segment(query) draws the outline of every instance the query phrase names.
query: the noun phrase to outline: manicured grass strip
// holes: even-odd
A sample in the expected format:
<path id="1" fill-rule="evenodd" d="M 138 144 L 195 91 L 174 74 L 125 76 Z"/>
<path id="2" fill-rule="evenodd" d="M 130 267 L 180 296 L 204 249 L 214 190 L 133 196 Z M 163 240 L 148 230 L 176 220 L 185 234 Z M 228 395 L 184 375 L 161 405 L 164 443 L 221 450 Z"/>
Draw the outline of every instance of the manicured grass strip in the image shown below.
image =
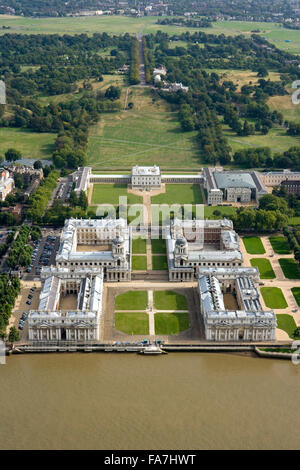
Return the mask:
<path id="1" fill-rule="evenodd" d="M 288 306 L 284 296 L 280 288 L 274 287 L 263 287 L 260 289 L 265 303 L 268 308 L 275 309 L 283 309 L 287 307 Z"/>
<path id="2" fill-rule="evenodd" d="M 295 287 L 291 289 L 291 290 L 298 305 L 299 307 L 300 305 L 300 287 Z"/>
<path id="3" fill-rule="evenodd" d="M 115 327 L 116 329 L 125 333 L 129 335 L 149 335 L 149 318 L 146 313 L 138 312 L 129 312 L 124 313 L 116 312 L 115 315 Z"/>
<path id="4" fill-rule="evenodd" d="M 167 257 L 165 256 L 152 256 L 152 269 L 155 270 L 167 270 L 168 268 Z"/>
<path id="5" fill-rule="evenodd" d="M 250 261 L 252 266 L 257 267 L 258 267 L 260 273 L 260 277 L 263 279 L 273 279 L 276 277 L 271 265 L 270 261 L 268 259 L 260 258 L 252 258 Z"/>
<path id="6" fill-rule="evenodd" d="M 247 252 L 250 254 L 264 254 L 265 252 L 265 250 L 262 242 L 260 238 L 258 237 L 243 237 L 243 241 Z"/>
<path id="7" fill-rule="evenodd" d="M 187 301 L 185 296 L 176 292 L 172 291 L 168 291 L 166 290 L 162 291 L 156 290 L 158 291 L 154 291 L 154 305 L 156 309 L 161 310 L 187 310 Z"/>
<path id="8" fill-rule="evenodd" d="M 127 196 L 127 203 L 129 204 L 142 203 L 142 199 L 141 197 L 127 192 L 127 184 L 105 184 L 97 183 L 93 185 L 92 204 L 103 204 L 105 203 L 109 204 L 118 205 L 120 196 Z"/>
<path id="9" fill-rule="evenodd" d="M 236 213 L 236 209 L 235 207 L 227 206 L 205 206 L 204 209 L 204 214 L 205 218 L 214 219 L 220 219 Z"/>
<path id="10" fill-rule="evenodd" d="M 164 239 L 151 239 L 151 246 L 152 254 L 165 254 L 166 252 L 166 243 Z"/>
<path id="11" fill-rule="evenodd" d="M 158 195 L 151 198 L 151 204 L 159 204 L 163 203 L 172 204 L 199 204 L 203 203 L 202 195 L 201 190 L 199 184 L 166 184 L 166 192 Z"/>
<path id="12" fill-rule="evenodd" d="M 137 238 L 132 240 L 132 252 L 135 254 L 146 254 L 146 240 L 141 238 Z"/>
<path id="13" fill-rule="evenodd" d="M 147 270 L 147 257 L 145 256 L 134 256 L 133 254 L 132 259 L 132 269 L 135 270 Z"/>
<path id="14" fill-rule="evenodd" d="M 295 329 L 296 331 L 297 326 L 294 319 L 291 315 L 285 314 L 278 314 L 276 315 L 277 319 L 277 328 L 286 331 L 290 338 L 295 339 L 300 338 L 300 336 L 298 335 L 294 335 Z"/>
<path id="15" fill-rule="evenodd" d="M 290 254 L 291 252 L 288 242 L 285 237 L 279 236 L 277 237 L 269 237 L 270 242 L 276 254 Z"/>
<path id="16" fill-rule="evenodd" d="M 298 265 L 295 261 L 294 259 L 279 259 L 279 262 L 283 272 L 286 278 L 291 279 L 300 279 L 300 270 Z"/>
<path id="17" fill-rule="evenodd" d="M 189 317 L 188 313 L 169 313 L 164 312 L 160 313 L 156 313 L 154 316 L 155 324 L 155 335 L 174 335 L 178 334 L 183 331 L 187 330 L 189 327 Z"/>
<path id="18" fill-rule="evenodd" d="M 145 310 L 148 304 L 148 295 L 147 291 L 128 291 L 127 293 L 121 294 L 116 297 L 115 304 L 115 310 Z"/>

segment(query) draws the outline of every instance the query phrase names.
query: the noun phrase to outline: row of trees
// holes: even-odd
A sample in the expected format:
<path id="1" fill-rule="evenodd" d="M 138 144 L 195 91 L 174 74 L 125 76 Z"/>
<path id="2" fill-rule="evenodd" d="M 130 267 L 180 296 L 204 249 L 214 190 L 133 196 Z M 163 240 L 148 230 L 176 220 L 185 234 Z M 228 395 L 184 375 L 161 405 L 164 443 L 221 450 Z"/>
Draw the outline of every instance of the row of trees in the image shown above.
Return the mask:
<path id="1" fill-rule="evenodd" d="M 154 64 L 154 59 L 151 51 L 148 46 L 147 40 L 145 36 L 143 36 L 142 41 L 143 53 L 145 69 L 145 77 L 146 83 L 151 83 L 152 81 L 152 74 L 151 74 Z"/>
<path id="2" fill-rule="evenodd" d="M 130 57 L 129 81 L 130 85 L 135 85 L 140 83 L 139 67 L 140 63 L 139 58 L 139 46 L 137 38 L 132 38 L 131 40 Z"/>
<path id="3" fill-rule="evenodd" d="M 48 175 L 41 183 L 35 192 L 30 196 L 29 201 L 29 208 L 27 212 L 27 216 L 32 222 L 36 223 L 40 223 L 45 212 L 47 205 L 51 199 L 53 190 L 56 188 L 59 175 L 58 171 L 52 171 Z"/>
<path id="4" fill-rule="evenodd" d="M 31 261 L 32 250 L 31 246 L 27 244 L 29 238 L 30 232 L 30 226 L 22 226 L 17 236 L 16 240 L 12 243 L 7 260 L 7 265 L 11 268 L 15 268 L 18 264 L 25 267 L 29 265 Z"/>
<path id="5" fill-rule="evenodd" d="M 20 291 L 20 282 L 19 278 L 15 277 L 10 277 L 8 273 L 2 273 L 0 276 L 0 296 L 1 300 L 0 307 L 0 337 L 5 339 L 6 335 L 6 329 L 9 323 L 9 321 L 12 311 L 13 306 L 14 308 L 15 301 Z"/>

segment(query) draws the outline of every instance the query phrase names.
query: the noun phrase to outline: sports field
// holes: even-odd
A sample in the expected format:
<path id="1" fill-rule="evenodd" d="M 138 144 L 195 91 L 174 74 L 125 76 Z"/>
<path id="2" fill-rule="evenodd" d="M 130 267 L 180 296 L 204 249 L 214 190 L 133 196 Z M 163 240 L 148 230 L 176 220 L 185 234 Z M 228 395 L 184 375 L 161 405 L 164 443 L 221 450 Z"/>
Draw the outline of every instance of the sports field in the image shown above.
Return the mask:
<path id="1" fill-rule="evenodd" d="M 136 88 L 129 90 L 128 102 L 134 102 L 134 109 L 113 113 L 102 114 L 98 123 L 90 128 L 88 147 L 88 164 L 95 169 L 110 168 L 127 168 L 136 164 L 159 165 L 163 168 L 201 168 L 201 162 L 197 154 L 197 149 L 194 143 L 196 132 L 182 132 L 177 117 L 177 111 L 164 101 L 160 99 L 153 101 L 150 89 Z"/>

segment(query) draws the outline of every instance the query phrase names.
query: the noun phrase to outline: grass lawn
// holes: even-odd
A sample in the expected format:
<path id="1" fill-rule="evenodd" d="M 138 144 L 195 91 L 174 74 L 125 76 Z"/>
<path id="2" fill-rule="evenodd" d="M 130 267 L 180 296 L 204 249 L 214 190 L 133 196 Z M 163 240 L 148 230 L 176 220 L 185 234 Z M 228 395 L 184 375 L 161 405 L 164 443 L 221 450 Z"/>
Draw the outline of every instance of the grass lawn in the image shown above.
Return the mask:
<path id="1" fill-rule="evenodd" d="M 265 303 L 268 308 L 275 309 L 283 309 L 287 307 L 288 306 L 284 296 L 280 288 L 274 287 L 263 287 L 260 289 Z"/>
<path id="2" fill-rule="evenodd" d="M 289 218 L 289 222 L 288 220 L 289 225 L 300 225 L 300 216 L 297 216 Z"/>
<path id="3" fill-rule="evenodd" d="M 178 334 L 183 331 L 187 330 L 189 327 L 189 317 L 188 313 L 169 313 L 164 312 L 160 313 L 156 313 L 154 316 L 155 326 L 155 335 L 174 335 Z"/>
<path id="4" fill-rule="evenodd" d="M 285 314 L 278 314 L 276 315 L 277 319 L 277 328 L 286 331 L 290 338 L 295 339 L 299 339 L 300 337 L 300 336 L 296 336 L 295 337 L 294 332 L 297 327 L 297 326 L 294 319 L 291 315 Z"/>
<path id="5" fill-rule="evenodd" d="M 269 237 L 270 242 L 275 252 L 275 253 L 282 254 L 290 254 L 291 252 L 288 242 L 285 237 L 281 236 L 277 236 L 279 237 Z"/>
<path id="6" fill-rule="evenodd" d="M 22 153 L 22 158 L 45 159 L 51 159 L 54 148 L 54 143 L 56 138 L 56 134 L 50 133 L 40 133 L 32 132 L 28 130 L 19 128 L 0 128 L 0 154 L 4 154 L 9 148 L 14 148 Z"/>
<path id="7" fill-rule="evenodd" d="M 256 258 L 252 258 L 250 261 L 252 266 L 254 267 L 258 267 L 261 279 L 273 279 L 276 277 L 271 265 L 270 261 L 267 259 Z"/>
<path id="8" fill-rule="evenodd" d="M 132 250 L 133 254 L 146 254 L 146 239 L 140 238 L 134 238 L 132 242 Z"/>
<path id="9" fill-rule="evenodd" d="M 176 292 L 164 290 L 165 291 L 156 290 L 158 291 L 154 291 L 154 305 L 156 309 L 161 310 L 187 310 L 187 301 L 185 296 Z"/>
<path id="10" fill-rule="evenodd" d="M 298 263 L 293 259 L 279 259 L 279 263 L 284 274 L 286 278 L 291 279 L 300 279 L 300 271 Z"/>
<path id="11" fill-rule="evenodd" d="M 155 270 L 167 270 L 168 268 L 167 257 L 165 256 L 161 256 L 157 255 L 159 256 L 152 256 L 152 269 Z"/>
<path id="12" fill-rule="evenodd" d="M 147 270 L 147 257 L 145 256 L 134 256 L 133 254 L 132 259 L 132 269 L 135 270 Z"/>
<path id="13" fill-rule="evenodd" d="M 148 295 L 147 291 L 129 291 L 125 293 L 118 295 L 115 300 L 115 310 L 145 310 L 148 304 Z"/>
<path id="14" fill-rule="evenodd" d="M 128 102 L 133 102 L 134 106 L 132 110 L 102 114 L 98 123 L 90 127 L 87 153 L 88 157 L 88 163 L 93 169 L 110 168 L 115 169 L 129 168 L 136 164 L 141 165 L 159 165 L 164 168 L 202 168 L 202 163 L 197 153 L 197 148 L 195 142 L 196 131 L 188 132 L 182 132 L 178 119 L 178 110 L 174 109 L 171 105 L 159 98 L 152 99 L 151 89 L 131 88 L 128 94 Z M 125 100 L 125 87 L 120 101 L 123 107 Z"/>
<path id="15" fill-rule="evenodd" d="M 129 335 L 133 334 L 134 335 L 149 335 L 149 318 L 147 314 L 142 312 L 133 312 L 125 313 L 115 312 L 115 327 L 116 329 L 125 333 Z"/>
<path id="16" fill-rule="evenodd" d="M 291 289 L 291 290 L 296 301 L 298 306 L 300 306 L 300 287 L 295 287 Z"/>
<path id="17" fill-rule="evenodd" d="M 166 243 L 164 239 L 151 239 L 151 246 L 152 254 L 165 254 L 166 252 Z"/>
<path id="18" fill-rule="evenodd" d="M 93 185 L 92 204 L 101 204 L 105 203 L 115 205 L 119 205 L 119 196 L 127 196 L 127 203 L 129 204 L 142 203 L 142 197 L 131 194 L 127 192 L 127 184 L 103 184 L 97 183 Z"/>
<path id="19" fill-rule="evenodd" d="M 243 241 L 247 252 L 250 254 L 264 254 L 265 252 L 265 250 L 262 242 L 260 238 L 258 237 L 252 237 L 248 236 L 250 237 L 243 237 Z"/>
<path id="20" fill-rule="evenodd" d="M 168 204 L 199 204 L 203 203 L 203 201 L 200 186 L 199 184 L 166 184 L 166 192 L 158 195 L 151 198 L 151 204 L 161 204 L 163 203 Z"/>
<path id="21" fill-rule="evenodd" d="M 236 208 L 235 207 L 227 206 L 205 206 L 204 209 L 204 214 L 205 218 L 214 219 L 219 219 L 235 213 L 236 212 Z M 221 215 L 214 215 L 213 212 L 215 211 L 219 211 Z"/>

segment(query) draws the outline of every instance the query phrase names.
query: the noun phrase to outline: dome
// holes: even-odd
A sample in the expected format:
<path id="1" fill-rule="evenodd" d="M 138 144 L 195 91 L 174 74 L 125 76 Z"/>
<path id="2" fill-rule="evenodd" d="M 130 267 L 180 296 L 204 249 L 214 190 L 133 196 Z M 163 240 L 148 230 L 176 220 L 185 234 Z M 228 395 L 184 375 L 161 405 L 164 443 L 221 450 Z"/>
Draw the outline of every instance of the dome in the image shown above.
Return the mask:
<path id="1" fill-rule="evenodd" d="M 187 239 L 186 241 L 185 237 L 181 236 L 177 238 L 176 241 L 176 246 L 180 246 L 182 247 L 186 245 L 187 245 Z"/>
<path id="2" fill-rule="evenodd" d="M 124 238 L 122 236 L 118 235 L 117 234 L 116 238 L 113 239 L 113 244 L 119 245 L 120 244 L 124 243 Z"/>

